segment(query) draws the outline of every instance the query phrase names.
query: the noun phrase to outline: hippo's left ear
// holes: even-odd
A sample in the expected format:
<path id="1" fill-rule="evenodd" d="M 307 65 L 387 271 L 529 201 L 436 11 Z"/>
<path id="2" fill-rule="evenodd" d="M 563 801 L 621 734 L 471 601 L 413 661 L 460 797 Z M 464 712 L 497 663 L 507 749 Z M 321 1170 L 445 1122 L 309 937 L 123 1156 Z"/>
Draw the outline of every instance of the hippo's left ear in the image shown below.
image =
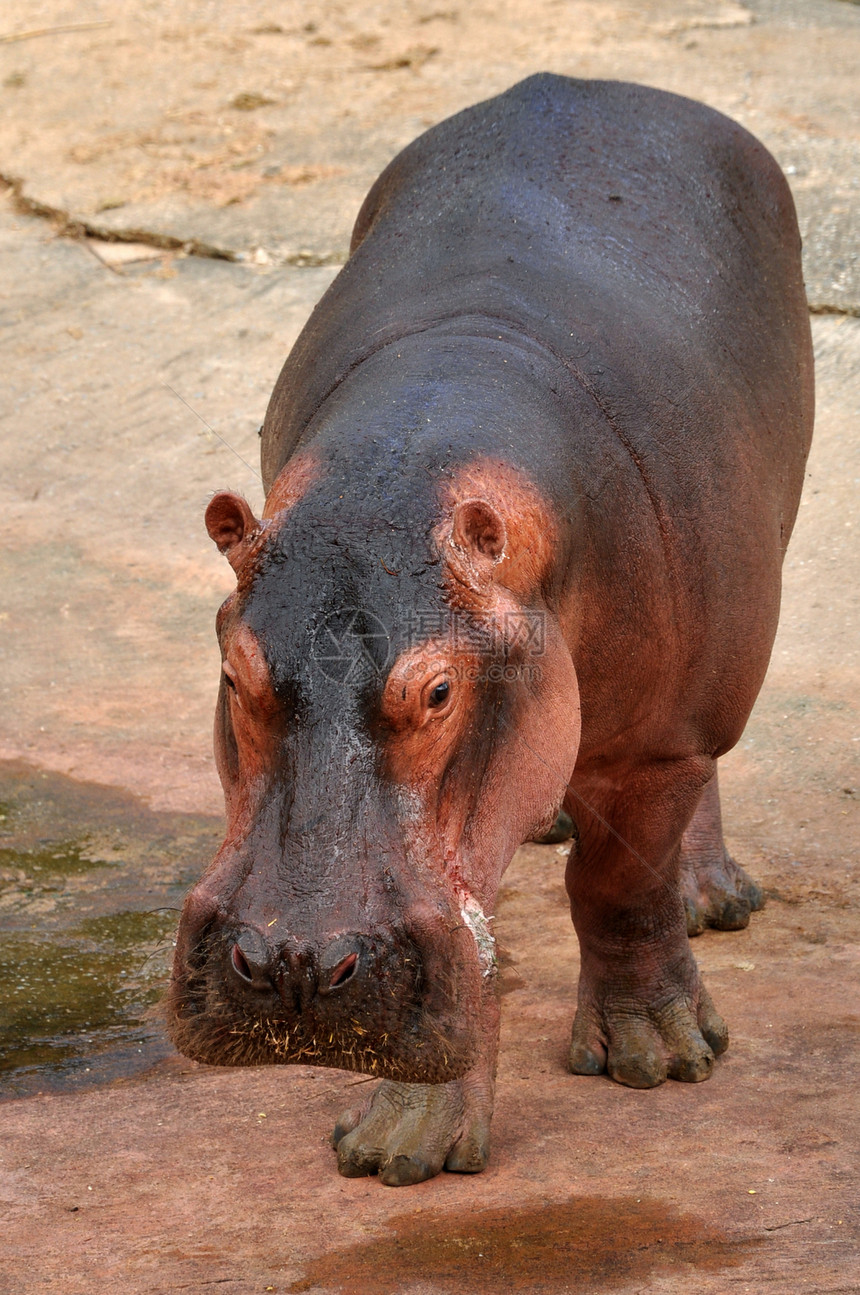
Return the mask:
<path id="1" fill-rule="evenodd" d="M 557 528 L 554 512 L 535 485 L 519 470 L 500 460 L 477 460 L 465 466 L 446 485 L 441 492 L 442 516 L 433 537 L 446 569 L 445 576 L 455 599 L 468 601 L 467 589 L 481 602 L 495 598 L 500 590 L 508 590 L 522 601 L 538 597 L 557 548 L 556 539 Z"/>
<path id="2" fill-rule="evenodd" d="M 220 491 L 214 495 L 206 510 L 205 523 L 208 533 L 218 548 L 228 559 L 236 571 L 246 556 L 247 542 L 259 529 L 260 523 L 255 517 L 247 501 L 238 495 L 227 491 Z"/>

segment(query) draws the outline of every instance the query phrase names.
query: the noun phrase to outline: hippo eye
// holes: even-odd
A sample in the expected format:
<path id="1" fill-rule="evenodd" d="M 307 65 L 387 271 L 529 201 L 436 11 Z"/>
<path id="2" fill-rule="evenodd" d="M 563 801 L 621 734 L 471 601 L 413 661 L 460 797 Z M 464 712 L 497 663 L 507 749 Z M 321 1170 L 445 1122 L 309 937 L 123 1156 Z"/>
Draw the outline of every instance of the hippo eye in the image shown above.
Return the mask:
<path id="1" fill-rule="evenodd" d="M 231 673 L 229 673 L 226 667 L 223 670 L 223 676 L 226 686 L 235 693 L 237 689 L 235 680 Z"/>
<path id="2" fill-rule="evenodd" d="M 450 692 L 450 684 L 448 680 L 443 680 L 435 686 L 428 698 L 428 706 L 432 708 L 437 708 L 442 706 L 448 699 Z"/>

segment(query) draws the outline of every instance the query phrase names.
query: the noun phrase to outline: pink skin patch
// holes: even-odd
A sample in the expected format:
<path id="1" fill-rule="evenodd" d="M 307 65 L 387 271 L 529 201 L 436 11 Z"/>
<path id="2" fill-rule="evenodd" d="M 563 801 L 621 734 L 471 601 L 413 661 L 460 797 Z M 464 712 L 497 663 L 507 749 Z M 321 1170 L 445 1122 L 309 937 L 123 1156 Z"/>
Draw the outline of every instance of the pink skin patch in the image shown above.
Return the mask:
<path id="1" fill-rule="evenodd" d="M 292 508 L 322 475 L 322 466 L 313 450 L 304 449 L 293 455 L 273 483 L 268 493 L 263 510 L 263 521 L 271 521 L 280 514 Z"/>

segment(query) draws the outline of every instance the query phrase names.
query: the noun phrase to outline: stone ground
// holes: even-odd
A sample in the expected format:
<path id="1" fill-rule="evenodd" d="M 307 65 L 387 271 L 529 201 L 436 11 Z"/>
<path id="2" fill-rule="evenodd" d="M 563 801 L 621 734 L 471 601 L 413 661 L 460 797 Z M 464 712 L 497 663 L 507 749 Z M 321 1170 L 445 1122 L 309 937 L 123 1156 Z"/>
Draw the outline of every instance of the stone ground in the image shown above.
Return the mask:
<path id="1" fill-rule="evenodd" d="M 493 1162 L 480 1178 L 445 1176 L 403 1192 L 337 1177 L 326 1137 L 341 1106 L 353 1102 L 355 1076 L 309 1069 L 220 1072 L 169 1056 L 134 1078 L 1 1103 L 2 1291 L 291 1291 L 438 1295 L 449 1292 L 842 1292 L 860 1289 L 857 1218 L 857 826 L 860 669 L 857 652 L 860 312 L 857 225 L 860 8 L 842 0 L 648 0 L 638 4 L 504 0 L 492 6 L 358 0 L 348 7 L 182 0 L 5 0 L 0 17 L 0 296 L 2 568 L 0 758 L 137 794 L 146 810 L 216 817 L 221 805 L 208 739 L 218 666 L 211 620 L 231 579 L 202 532 L 201 514 L 213 488 L 238 488 L 259 506 L 256 431 L 282 358 L 342 257 L 361 194 L 390 155 L 428 124 L 537 70 L 638 79 L 700 97 L 740 119 L 772 148 L 790 175 L 803 225 L 819 384 L 817 437 L 787 569 L 783 619 L 767 684 L 742 742 L 724 761 L 723 789 L 730 846 L 769 891 L 768 906 L 745 933 L 703 935 L 694 947 L 732 1032 L 732 1047 L 707 1084 L 636 1092 L 564 1072 L 577 960 L 553 847 L 522 849 L 506 877 L 498 929 L 509 958 Z"/>

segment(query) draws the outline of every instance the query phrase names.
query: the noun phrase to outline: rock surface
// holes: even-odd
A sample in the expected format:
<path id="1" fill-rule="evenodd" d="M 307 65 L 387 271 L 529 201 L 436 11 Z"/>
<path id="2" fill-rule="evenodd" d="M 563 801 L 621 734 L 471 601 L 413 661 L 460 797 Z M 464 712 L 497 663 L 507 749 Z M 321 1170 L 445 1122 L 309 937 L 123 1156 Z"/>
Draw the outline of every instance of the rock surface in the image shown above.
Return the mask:
<path id="1" fill-rule="evenodd" d="M 0 44 L 0 171 L 34 207 L 93 233 L 271 263 L 338 264 L 345 258 L 352 221 L 366 189 L 391 156 L 427 126 L 536 70 L 643 81 L 706 101 L 742 122 L 772 150 L 791 178 L 806 242 L 806 275 L 814 308 L 860 310 L 860 259 L 857 67 L 860 60 L 860 12 L 835 0 L 646 0 L 634 6 L 614 0 L 508 0 L 492 7 L 435 5 L 426 0 L 350 5 L 334 2 L 318 13 L 292 0 L 273 8 L 235 1 L 215 7 L 186 0 L 96 0 L 82 24 L 69 23 L 66 0 L 42 0 L 37 27 L 31 2 L 6 0 Z"/>
<path id="2" fill-rule="evenodd" d="M 494 1292 L 844 1292 L 856 1283 L 857 835 L 860 670 L 857 625 L 860 331 L 856 246 L 858 6 L 833 0 L 505 3 L 461 9 L 429 0 L 331 5 L 95 0 L 85 12 L 63 0 L 6 0 L 0 32 L 0 171 L 16 181 L 0 208 L 0 505 L 7 529 L 0 562 L 0 756 L 138 794 L 157 813 L 217 815 L 221 806 L 209 741 L 217 668 L 212 617 L 232 578 L 202 531 L 202 511 L 214 488 L 240 489 L 259 506 L 256 430 L 283 356 L 333 273 L 340 257 L 362 192 L 391 154 L 431 122 L 538 69 L 645 80 L 711 101 L 759 134 L 789 170 L 807 236 L 807 273 L 815 318 L 820 409 L 807 489 L 787 564 L 782 624 L 766 686 L 743 740 L 724 762 L 723 793 L 729 845 L 770 896 L 747 932 L 700 936 L 694 950 L 732 1031 L 732 1047 L 708 1084 L 637 1092 L 564 1072 L 577 962 L 556 846 L 522 849 L 506 878 L 497 927 L 508 956 L 501 1067 L 492 1164 L 477 1179 L 446 1175 L 403 1193 L 337 1176 L 326 1140 L 336 1114 L 355 1099 L 355 1076 L 305 1069 L 219 1072 L 169 1056 L 134 1078 L 0 1103 L 1 1288 L 20 1293 L 276 1291 L 402 1295 Z M 183 253 L 182 245 L 226 252 L 233 261 Z M 144 259 L 106 250 L 120 234 Z M 49 221 L 22 210 L 22 200 L 62 214 Z M 57 237 L 80 226 L 102 241 Z"/>

